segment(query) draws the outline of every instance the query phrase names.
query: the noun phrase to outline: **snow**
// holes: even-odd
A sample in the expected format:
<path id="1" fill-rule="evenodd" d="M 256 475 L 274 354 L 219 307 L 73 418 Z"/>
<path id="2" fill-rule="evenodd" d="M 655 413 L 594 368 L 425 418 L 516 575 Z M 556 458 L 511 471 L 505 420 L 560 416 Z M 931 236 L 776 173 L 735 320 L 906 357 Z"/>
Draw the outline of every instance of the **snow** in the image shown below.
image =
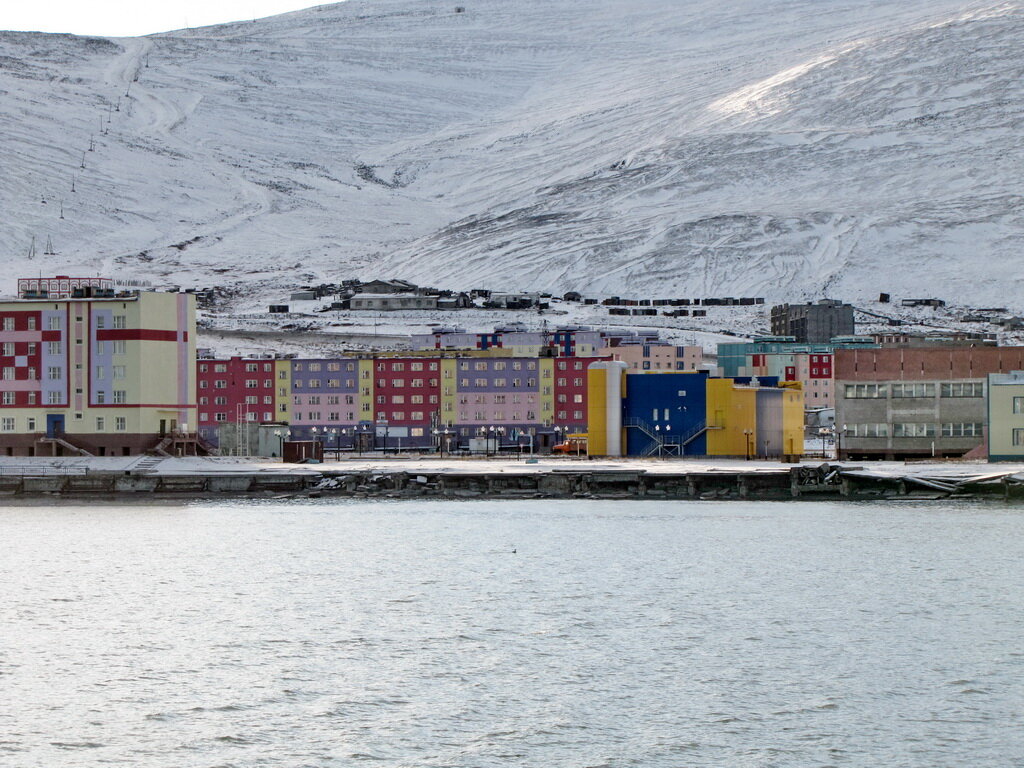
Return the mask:
<path id="1" fill-rule="evenodd" d="M 713 458 L 659 459 L 646 458 L 600 459 L 542 456 L 534 457 L 537 463 L 527 464 L 525 453 L 522 459 L 515 457 L 488 458 L 478 457 L 460 458 L 425 456 L 328 458 L 323 464 L 307 465 L 286 464 L 274 459 L 229 457 L 201 457 L 165 458 L 148 464 L 142 473 L 157 475 L 196 475 L 249 474 L 266 472 L 308 474 L 358 472 L 534 473 L 568 470 L 585 471 L 619 470 L 641 471 L 653 474 L 672 474 L 682 472 L 775 472 L 792 468 L 798 464 L 773 461 Z M 1024 473 L 1024 463 L 1002 463 L 991 465 L 984 462 L 917 462 L 874 461 L 866 463 L 871 469 L 862 472 L 865 476 L 882 477 L 917 476 L 921 477 L 959 479 L 996 473 L 1011 475 Z M 139 461 L 137 457 L 35 457 L 30 460 L 0 457 L 0 475 L 20 475 L 131 471 Z M 829 462 L 852 471 L 860 470 L 861 462 Z M 805 466 L 821 466 L 821 459 L 801 462 Z"/>
<path id="2" fill-rule="evenodd" d="M 250 300 L 261 307 L 301 283 L 395 276 L 438 287 L 565 291 L 632 296 L 755 296 L 794 302 L 826 295 L 862 303 L 882 292 L 1024 311 L 1018 255 L 1024 223 L 1021 203 L 1024 3 L 974 0 L 541 0 L 466 0 L 464 13 L 435 0 L 352 0 L 267 19 L 137 38 L 104 39 L 0 32 L 0 123 L 5 171 L 0 176 L 0 247 L 5 263 L 0 292 L 12 292 L 18 275 L 94 273 L 190 286 L 225 285 L 237 288 L 237 311 Z M 33 235 L 39 252 L 50 236 L 59 255 L 25 258 Z M 696 324 L 685 335 L 720 329 Z"/>

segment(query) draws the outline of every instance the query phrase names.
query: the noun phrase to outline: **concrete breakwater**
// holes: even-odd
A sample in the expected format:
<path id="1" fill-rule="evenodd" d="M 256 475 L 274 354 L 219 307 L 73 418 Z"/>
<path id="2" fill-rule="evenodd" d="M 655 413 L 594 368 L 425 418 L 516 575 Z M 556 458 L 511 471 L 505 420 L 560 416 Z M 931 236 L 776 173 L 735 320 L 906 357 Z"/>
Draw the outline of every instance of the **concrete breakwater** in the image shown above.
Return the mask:
<path id="1" fill-rule="evenodd" d="M 472 470 L 409 471 L 396 468 L 368 469 L 353 471 L 337 468 L 299 472 L 287 469 L 206 473 L 86 472 L 58 474 L 6 473 L 0 476 L 0 493 L 8 495 L 79 495 L 152 494 L 164 496 L 259 496 L 389 498 L 573 498 L 706 500 L 721 499 L 827 499 L 850 500 L 992 496 L 1007 498 L 1024 495 L 1024 483 L 1010 473 L 978 474 L 954 479 L 911 474 L 878 474 L 855 467 L 824 464 L 757 470 L 730 469 L 662 471 L 651 472 L 641 469 L 553 468 L 489 471 L 484 467 Z"/>

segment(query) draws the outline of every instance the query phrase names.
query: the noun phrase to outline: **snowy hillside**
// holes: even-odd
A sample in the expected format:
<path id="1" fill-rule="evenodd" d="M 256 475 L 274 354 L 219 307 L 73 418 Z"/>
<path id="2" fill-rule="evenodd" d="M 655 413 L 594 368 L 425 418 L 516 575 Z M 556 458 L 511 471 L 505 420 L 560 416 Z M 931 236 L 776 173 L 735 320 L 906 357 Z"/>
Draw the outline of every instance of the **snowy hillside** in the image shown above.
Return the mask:
<path id="1" fill-rule="evenodd" d="M 15 276 L 40 272 L 100 272 L 191 285 L 245 283 L 251 293 L 271 295 L 308 280 L 393 276 L 445 287 L 481 286 L 652 295 L 754 295 L 793 300 L 826 294 L 856 300 L 886 292 L 1023 308 L 1018 251 L 1024 229 L 1020 179 L 1024 174 L 1024 3 L 929 0 L 458 0 L 381 0 L 352 0 L 269 19 L 125 40 L 0 32 L 0 251 L 6 264 L 0 290 L 10 292 Z M 38 256 L 25 257 L 34 235 Z M 49 237 L 58 255 L 43 255 Z"/>

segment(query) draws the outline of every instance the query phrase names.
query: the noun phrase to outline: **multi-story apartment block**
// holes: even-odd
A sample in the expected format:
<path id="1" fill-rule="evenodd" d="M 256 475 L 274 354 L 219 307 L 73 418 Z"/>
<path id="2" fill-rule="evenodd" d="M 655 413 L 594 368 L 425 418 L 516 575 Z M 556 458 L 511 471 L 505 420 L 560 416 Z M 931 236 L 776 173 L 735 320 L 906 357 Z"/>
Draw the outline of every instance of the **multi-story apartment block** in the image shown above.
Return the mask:
<path id="1" fill-rule="evenodd" d="M 896 348 L 835 351 L 837 447 L 841 458 L 897 458 L 961 456 L 983 445 L 986 419 L 986 380 L 990 374 L 1024 370 L 1024 347 L 984 347 L 950 348 Z"/>
<path id="2" fill-rule="evenodd" d="M 798 343 L 826 343 L 835 337 L 852 335 L 855 331 L 853 307 L 840 301 L 823 298 L 816 303 L 775 305 L 770 309 L 771 333 L 776 336 L 793 336 Z"/>
<path id="3" fill-rule="evenodd" d="M 588 422 L 587 405 L 587 369 L 591 363 L 608 359 L 601 357 L 586 357 L 584 358 L 558 358 L 553 361 L 554 393 L 554 422 L 570 433 L 586 431 Z"/>
<path id="4" fill-rule="evenodd" d="M 744 377 L 774 377 L 782 381 L 800 382 L 805 394 L 805 408 L 832 408 L 835 403 L 833 368 L 835 350 L 871 348 L 877 346 L 868 338 L 852 337 L 848 339 L 837 339 L 827 344 L 798 344 L 793 337 L 761 337 L 749 343 L 726 343 L 718 345 L 718 369 L 721 376 L 729 378 Z"/>
<path id="5" fill-rule="evenodd" d="M 278 420 L 277 369 L 281 361 L 266 357 L 252 358 L 233 357 L 229 359 L 214 359 L 207 354 L 199 357 L 196 368 L 199 434 L 207 441 L 214 445 L 219 444 L 218 425 L 226 423 L 266 423 Z"/>
<path id="6" fill-rule="evenodd" d="M 388 358 L 360 361 L 371 370 L 373 400 L 371 413 L 382 447 L 389 448 L 403 445 L 421 447 L 432 445 L 433 432 L 441 422 L 441 360 L 421 357 Z"/>
<path id="7" fill-rule="evenodd" d="M 0 303 L 0 445 L 6 455 L 62 455 L 82 452 L 97 455 L 131 455 L 166 443 L 166 439 L 186 440 L 196 421 L 195 346 L 195 297 L 184 293 L 128 292 L 113 296 L 113 290 L 86 285 L 73 289 L 69 298 L 50 298 L 50 284 L 44 281 L 26 288 L 22 296 L 47 294 L 47 298 L 28 298 Z"/>
<path id="8" fill-rule="evenodd" d="M 512 357 L 565 356 L 592 356 L 600 353 L 606 333 L 583 327 L 569 327 L 548 331 L 528 331 L 520 326 L 496 327 L 493 332 L 479 333 L 468 333 L 462 328 L 439 328 L 428 334 L 418 334 L 411 336 L 412 350 L 499 350 Z"/>
<path id="9" fill-rule="evenodd" d="M 693 371 L 700 370 L 703 362 L 703 349 L 699 346 L 674 345 L 664 341 L 641 339 L 608 339 L 598 353 L 625 362 L 630 370 L 671 371 Z"/>
<path id="10" fill-rule="evenodd" d="M 365 450 L 438 447 L 443 439 L 447 450 L 466 446 L 472 438 L 487 434 L 513 444 L 533 445 L 538 451 L 551 446 L 565 432 L 586 430 L 586 368 L 593 358 L 511 357 L 469 352 L 464 355 L 381 355 L 357 358 L 272 360 L 235 358 L 227 360 L 200 359 L 197 363 L 201 397 L 200 421 L 204 437 L 216 445 L 221 424 L 281 422 L 291 439 L 321 439 L 330 448 Z"/>
<path id="11" fill-rule="evenodd" d="M 491 358 L 459 359 L 455 361 L 457 380 L 457 402 L 454 425 L 462 438 L 467 439 L 476 434 L 498 430 L 509 434 L 520 431 L 528 431 L 532 434 L 550 424 L 552 397 L 542 395 L 543 388 L 551 389 L 551 361 L 546 359 L 510 357 L 506 358 Z"/>

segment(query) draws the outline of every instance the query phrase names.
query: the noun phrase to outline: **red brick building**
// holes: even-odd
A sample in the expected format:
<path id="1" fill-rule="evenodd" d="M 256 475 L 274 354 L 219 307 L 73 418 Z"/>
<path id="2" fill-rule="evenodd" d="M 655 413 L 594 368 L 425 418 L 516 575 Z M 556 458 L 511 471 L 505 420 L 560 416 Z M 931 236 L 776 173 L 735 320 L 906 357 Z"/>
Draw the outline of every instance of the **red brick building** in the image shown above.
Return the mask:
<path id="1" fill-rule="evenodd" d="M 862 349 L 839 349 L 835 351 L 836 419 L 840 458 L 870 458 L 893 459 L 961 456 L 981 446 L 985 441 L 986 405 L 986 379 L 989 374 L 1024 370 L 1024 347 L 961 346 L 933 348 L 910 347 Z"/>

